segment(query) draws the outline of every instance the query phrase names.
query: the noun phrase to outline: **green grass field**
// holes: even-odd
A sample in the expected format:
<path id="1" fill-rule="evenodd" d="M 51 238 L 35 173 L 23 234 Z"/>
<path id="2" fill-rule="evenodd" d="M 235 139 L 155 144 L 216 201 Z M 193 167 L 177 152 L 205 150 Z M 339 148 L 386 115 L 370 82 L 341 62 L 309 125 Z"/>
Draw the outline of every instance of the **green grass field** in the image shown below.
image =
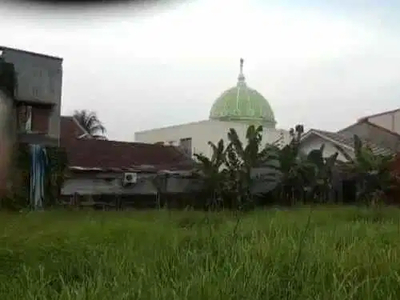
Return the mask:
<path id="1" fill-rule="evenodd" d="M 138 212 L 55 212 L 30 213 L 23 215 L 0 214 L 0 299 L 10 300 L 37 299 L 111 299 L 115 300 L 130 299 L 168 300 L 177 299 L 315 299 L 328 300 L 361 299 L 400 299 L 400 210 L 393 208 L 374 210 L 351 208 L 325 207 L 315 209 L 310 214 L 310 208 L 301 208 L 284 211 L 275 210 L 259 211 L 240 217 L 240 221 L 231 213 L 171 212 L 166 211 Z"/>

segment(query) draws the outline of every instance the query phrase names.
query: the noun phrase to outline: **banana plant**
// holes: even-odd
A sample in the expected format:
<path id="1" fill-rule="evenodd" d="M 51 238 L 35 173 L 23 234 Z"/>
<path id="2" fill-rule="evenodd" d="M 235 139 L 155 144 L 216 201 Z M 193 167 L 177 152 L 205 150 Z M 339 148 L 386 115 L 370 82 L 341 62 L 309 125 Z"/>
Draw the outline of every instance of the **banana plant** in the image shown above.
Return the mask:
<path id="1" fill-rule="evenodd" d="M 216 145 L 211 142 L 207 142 L 212 149 L 212 154 L 211 159 L 202 154 L 194 154 L 194 157 L 198 160 L 197 166 L 197 170 L 202 176 L 204 180 L 204 191 L 205 191 L 207 200 L 206 207 L 211 208 L 209 207 L 215 208 L 222 204 L 223 198 L 223 194 L 226 177 L 223 168 L 225 162 L 226 150 L 224 145 L 224 141 L 221 139 Z"/>
<path id="2" fill-rule="evenodd" d="M 300 150 L 300 143 L 302 135 L 304 132 L 304 127 L 301 125 L 296 125 L 295 128 L 290 129 L 291 140 L 289 144 L 285 145 L 279 152 L 280 171 L 282 172 L 281 181 L 277 190 L 277 198 L 287 204 L 292 204 L 296 201 L 305 199 L 307 190 L 305 188 L 307 181 L 309 169 L 305 163 L 306 157 Z"/>
<path id="3" fill-rule="evenodd" d="M 280 180 L 279 164 L 277 148 L 269 145 L 263 146 L 262 141 L 263 127 L 252 125 L 248 127 L 246 134 L 246 143 L 244 146 L 237 133 L 234 129 L 230 129 L 228 133 L 229 144 L 227 150 L 226 162 L 228 175 L 230 184 L 230 190 L 235 194 L 231 196 L 236 200 L 236 205 L 244 209 L 253 205 L 253 196 L 266 193 L 275 188 Z"/>
<path id="4" fill-rule="evenodd" d="M 394 158 L 392 155 L 376 155 L 368 145 L 364 145 L 361 139 L 356 135 L 354 135 L 354 158 L 350 155 L 339 146 L 335 146 L 338 150 L 346 159 L 345 170 L 351 174 L 352 174 L 356 181 L 357 189 L 357 199 L 370 202 L 383 197 L 393 188 L 394 180 L 391 172 L 391 168 Z"/>
<path id="5" fill-rule="evenodd" d="M 307 189 L 308 193 L 308 198 L 319 201 L 327 201 L 333 188 L 332 179 L 334 169 L 337 159 L 339 153 L 337 152 L 326 158 L 324 156 L 324 151 L 325 145 L 323 144 L 319 149 L 315 149 L 309 152 L 305 161 L 306 167 L 309 171 L 307 175 L 308 175 Z"/>

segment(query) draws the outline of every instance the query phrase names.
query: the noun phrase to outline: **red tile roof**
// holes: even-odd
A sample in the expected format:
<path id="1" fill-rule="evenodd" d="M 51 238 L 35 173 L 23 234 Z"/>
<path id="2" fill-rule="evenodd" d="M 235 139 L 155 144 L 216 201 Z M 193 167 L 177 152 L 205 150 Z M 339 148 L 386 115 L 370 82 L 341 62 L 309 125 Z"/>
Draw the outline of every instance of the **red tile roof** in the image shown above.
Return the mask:
<path id="1" fill-rule="evenodd" d="M 66 149 L 70 167 L 88 168 L 97 169 L 120 169 L 125 170 L 132 169 L 147 169 L 146 166 L 158 170 L 186 170 L 192 168 L 194 161 L 183 153 L 179 148 L 172 146 L 168 146 L 153 144 L 137 143 L 90 139 L 78 139 L 77 137 L 85 133 L 71 117 L 61 117 L 61 128 L 60 145 Z"/>

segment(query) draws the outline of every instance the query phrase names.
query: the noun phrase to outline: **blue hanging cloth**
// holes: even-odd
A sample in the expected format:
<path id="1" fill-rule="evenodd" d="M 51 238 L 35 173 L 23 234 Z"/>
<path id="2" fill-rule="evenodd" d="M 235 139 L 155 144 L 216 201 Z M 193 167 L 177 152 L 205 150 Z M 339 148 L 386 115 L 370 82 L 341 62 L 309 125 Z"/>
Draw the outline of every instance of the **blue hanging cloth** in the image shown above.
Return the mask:
<path id="1" fill-rule="evenodd" d="M 44 185 L 45 177 L 48 161 L 46 150 L 43 146 L 34 144 L 36 145 L 30 145 L 31 160 L 30 181 L 30 203 L 32 208 L 36 210 L 43 209 L 43 203 L 45 195 L 44 190 Z"/>

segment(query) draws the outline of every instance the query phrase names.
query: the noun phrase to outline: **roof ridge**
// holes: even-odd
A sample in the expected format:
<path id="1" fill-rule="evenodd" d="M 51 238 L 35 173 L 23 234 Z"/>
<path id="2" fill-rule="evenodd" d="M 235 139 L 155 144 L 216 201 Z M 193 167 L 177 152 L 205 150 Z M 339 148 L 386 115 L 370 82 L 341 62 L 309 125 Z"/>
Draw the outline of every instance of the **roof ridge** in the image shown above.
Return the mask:
<path id="1" fill-rule="evenodd" d="M 371 122 L 367 119 L 363 120 L 363 121 L 370 125 L 386 132 L 395 136 L 400 137 L 400 133 L 399 135 L 398 133 L 388 129 L 384 127 L 377 124 Z"/>
<path id="2" fill-rule="evenodd" d="M 369 115 L 359 118 L 359 121 L 363 121 L 363 119 L 368 119 L 374 117 L 380 116 L 385 114 L 392 113 L 399 111 L 400 111 L 400 108 L 395 109 L 389 110 L 374 114 Z"/>
<path id="3" fill-rule="evenodd" d="M 350 128 L 359 124 L 365 123 L 372 126 L 384 131 L 390 134 L 395 136 L 400 137 L 400 134 L 384 127 L 369 121 L 369 118 L 367 117 L 363 118 L 361 118 L 356 121 L 356 122 L 337 131 L 337 133 L 341 133 L 346 130 L 350 129 Z"/>
<path id="4" fill-rule="evenodd" d="M 308 135 L 313 132 L 321 137 L 336 143 L 341 144 L 341 145 L 354 150 L 354 134 L 350 137 L 344 133 L 327 131 L 316 129 L 310 129 L 306 134 Z M 370 147 L 373 151 L 374 152 L 393 152 L 392 150 L 386 147 L 373 142 L 365 138 L 361 137 L 357 135 L 362 142 Z"/>
<path id="5" fill-rule="evenodd" d="M 62 116 L 62 122 L 61 129 L 63 134 L 61 137 L 62 145 L 66 150 L 70 166 L 74 166 L 86 169 L 106 170 L 107 169 L 128 169 L 134 166 L 152 166 L 152 169 L 191 169 L 194 162 L 192 158 L 182 153 L 178 147 L 170 145 L 165 145 L 126 141 L 87 139 L 82 139 L 76 138 L 76 130 L 80 128 L 73 121 L 71 116 Z"/>

